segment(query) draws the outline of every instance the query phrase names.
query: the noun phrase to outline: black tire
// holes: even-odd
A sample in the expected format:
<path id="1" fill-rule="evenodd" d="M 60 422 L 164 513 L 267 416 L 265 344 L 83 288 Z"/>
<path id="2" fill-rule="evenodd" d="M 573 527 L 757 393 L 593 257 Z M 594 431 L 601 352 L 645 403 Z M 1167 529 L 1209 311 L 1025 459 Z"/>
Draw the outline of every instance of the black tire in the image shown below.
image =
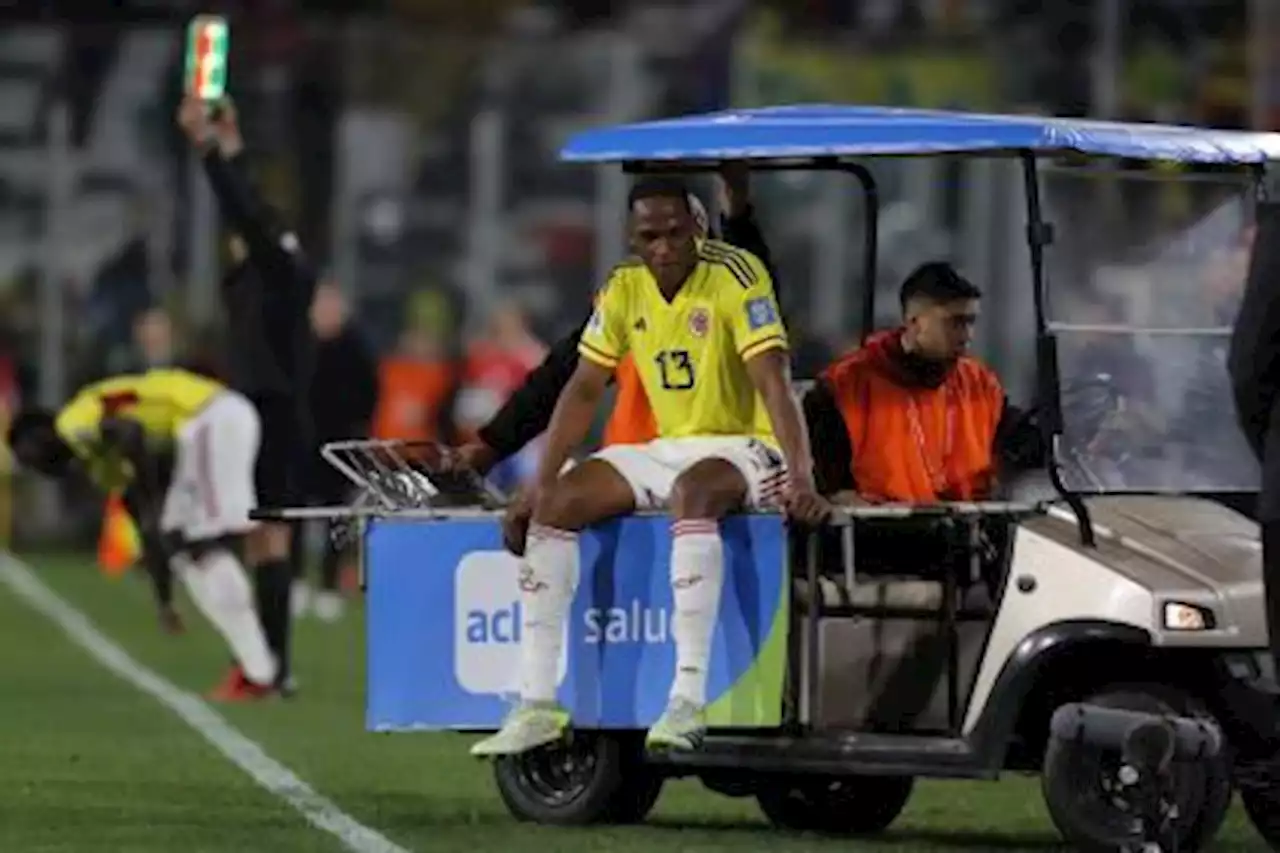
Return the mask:
<path id="1" fill-rule="evenodd" d="M 1247 780 L 1241 779 L 1239 784 L 1241 799 L 1247 816 L 1254 827 L 1271 849 L 1280 851 L 1280 755 L 1276 755 L 1262 767 L 1250 774 L 1251 778 Z"/>
<path id="2" fill-rule="evenodd" d="M 1076 849 L 1098 853 L 1113 853 L 1122 849 L 1128 815 L 1109 801 L 1099 782 L 1105 771 L 1105 756 L 1082 756 L 1074 745 L 1050 737 L 1042 773 L 1042 789 L 1050 817 L 1064 839 Z M 1180 762 L 1174 771 L 1178 812 L 1176 850 L 1193 853 L 1211 842 L 1227 816 L 1233 792 L 1230 760 L 1224 755 L 1206 761 Z M 1214 719 L 1202 703 L 1179 689 L 1158 685 L 1125 685 L 1106 688 L 1086 699 L 1084 703 L 1130 710 Z"/>
<path id="3" fill-rule="evenodd" d="M 501 757 L 494 764 L 495 780 L 502 800 L 512 815 L 520 820 L 552 825 L 568 826 L 607 823 L 633 823 L 643 819 L 656 802 L 661 791 L 662 777 L 644 765 L 642 755 L 633 738 L 623 738 L 604 732 L 574 733 L 568 741 L 533 750 L 522 755 Z"/>
<path id="4" fill-rule="evenodd" d="M 622 784 L 614 796 L 602 822 L 619 825 L 635 824 L 644 821 L 659 799 L 665 781 L 665 777 L 637 761 L 623 777 Z"/>
<path id="5" fill-rule="evenodd" d="M 763 783 L 756 797 L 762 811 L 772 824 L 783 829 L 838 835 L 864 836 L 877 834 L 887 829 L 900 814 L 910 797 L 914 784 L 914 777 L 845 776 L 831 777 L 814 776 Z"/>

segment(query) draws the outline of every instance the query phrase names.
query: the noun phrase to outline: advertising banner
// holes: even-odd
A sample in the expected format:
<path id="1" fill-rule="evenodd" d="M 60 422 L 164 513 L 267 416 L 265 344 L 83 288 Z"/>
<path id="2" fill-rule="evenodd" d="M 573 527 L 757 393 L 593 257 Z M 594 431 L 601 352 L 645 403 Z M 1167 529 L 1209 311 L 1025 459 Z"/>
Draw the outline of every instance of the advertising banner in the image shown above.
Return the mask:
<path id="1" fill-rule="evenodd" d="M 503 549 L 497 517 L 444 520 L 375 519 L 366 530 L 368 669 L 367 728 L 377 731 L 496 728 L 517 697 L 522 616 L 517 579 L 519 560 Z M 581 574 L 558 667 L 559 697 L 578 727 L 643 729 L 654 722 L 665 707 L 674 671 L 669 518 L 644 516 L 621 519 L 584 532 L 580 540 Z M 785 581 L 786 530 L 779 516 L 741 516 L 722 522 L 727 570 L 713 645 L 708 694 L 708 722 L 715 727 L 766 727 L 780 724 L 788 622 L 788 585 Z"/>

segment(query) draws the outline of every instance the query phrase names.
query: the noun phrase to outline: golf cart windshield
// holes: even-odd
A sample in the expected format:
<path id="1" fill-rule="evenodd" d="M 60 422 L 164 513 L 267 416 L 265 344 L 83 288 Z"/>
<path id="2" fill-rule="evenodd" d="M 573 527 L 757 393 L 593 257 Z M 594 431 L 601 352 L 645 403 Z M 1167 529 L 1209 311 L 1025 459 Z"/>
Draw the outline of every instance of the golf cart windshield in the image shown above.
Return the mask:
<path id="1" fill-rule="evenodd" d="M 1054 240 L 1045 253 L 1049 329 L 1057 336 L 1063 425 L 1059 456 L 1065 486 L 1079 492 L 1153 491 L 1183 493 L 1245 491 L 1256 488 L 1259 469 L 1238 428 L 1225 362 L 1230 330 L 1240 302 L 1248 266 L 1251 229 L 1251 183 L 1247 178 L 1226 174 L 1176 174 L 1104 171 L 1096 166 L 1043 168 L 1042 182 L 1046 221 L 1054 225 Z"/>
<path id="2" fill-rule="evenodd" d="M 1037 345 L 1035 364 L 1040 406 L 1061 401 L 1066 424 L 1048 421 L 1057 436 L 1053 484 L 1074 510 L 1085 542 L 1093 538 L 1085 506 L 1075 493 L 1109 491 L 1224 492 L 1253 490 L 1259 474 L 1236 427 L 1223 357 L 1244 276 L 1247 170 L 1255 178 L 1280 157 L 1280 135 L 1163 125 L 810 103 L 736 110 L 592 129 L 574 135 L 560 152 L 563 160 L 587 164 L 622 163 L 635 173 L 709 168 L 729 160 L 749 161 L 753 168 L 850 169 L 867 157 L 1012 156 L 1018 160 L 1025 190 L 1030 288 L 1035 310 L 1024 328 L 1042 344 L 1055 332 L 1058 348 Z M 861 182 L 868 209 L 864 281 L 875 281 L 878 193 L 872 174 L 864 167 Z M 1116 160 L 1174 164 L 1166 179 L 1117 177 Z M 1044 169 L 1045 158 L 1089 158 L 1094 170 Z M 875 287 L 864 287 L 864 322 L 873 316 Z"/>

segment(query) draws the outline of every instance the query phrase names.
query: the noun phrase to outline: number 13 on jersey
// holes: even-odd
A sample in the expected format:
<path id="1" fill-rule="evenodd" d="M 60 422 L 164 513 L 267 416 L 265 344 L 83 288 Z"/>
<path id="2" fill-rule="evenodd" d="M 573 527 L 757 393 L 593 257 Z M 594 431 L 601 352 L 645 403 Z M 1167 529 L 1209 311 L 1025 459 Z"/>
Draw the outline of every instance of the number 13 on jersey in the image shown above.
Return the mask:
<path id="1" fill-rule="evenodd" d="M 666 390 L 688 390 L 693 388 L 695 383 L 695 371 L 688 351 L 682 349 L 662 351 L 655 356 L 655 361 L 657 366 L 662 387 Z"/>

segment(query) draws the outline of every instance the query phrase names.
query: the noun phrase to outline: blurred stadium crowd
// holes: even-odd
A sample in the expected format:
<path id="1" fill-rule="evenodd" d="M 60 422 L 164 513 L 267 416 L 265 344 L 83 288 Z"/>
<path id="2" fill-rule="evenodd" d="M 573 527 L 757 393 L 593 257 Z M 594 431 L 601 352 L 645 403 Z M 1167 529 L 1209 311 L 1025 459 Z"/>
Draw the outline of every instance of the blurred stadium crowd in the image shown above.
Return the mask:
<path id="1" fill-rule="evenodd" d="M 1277 123 L 1268 101 L 1260 106 L 1245 63 L 1248 13 L 1244 0 L 1123 0 L 1117 4 L 1018 0 L 703 0 L 683 3 L 490 0 L 387 0 L 359 3 L 280 1 L 204 4 L 133 2 L 111 15 L 81 20 L 70 6 L 0 29 L 0 422 L 23 398 L 56 401 L 88 380 L 149 365 L 186 364 L 217 374 L 222 363 L 215 292 L 223 258 L 216 217 L 172 118 L 180 95 L 182 26 L 193 11 L 223 12 L 232 18 L 231 85 L 254 156 L 257 183 L 290 218 L 304 245 L 330 270 L 312 313 L 324 344 L 313 397 L 323 433 L 454 439 L 481 424 L 543 354 L 544 343 L 573 327 L 598 277 L 622 255 L 619 183 L 600 173 L 557 164 L 555 153 L 564 135 L 587 124 L 776 102 L 841 101 L 1151 119 L 1230 127 Z M 848 344 L 858 326 L 857 299 L 841 295 L 856 278 L 859 211 L 822 181 L 796 175 L 761 179 L 756 200 L 786 288 L 801 376 L 810 374 Z M 877 164 L 882 187 L 881 288 L 895 288 L 904 272 L 925 258 L 951 257 L 1001 302 L 1015 250 L 1001 243 L 1003 204 L 969 191 L 966 168 L 935 164 Z M 1019 355 L 1029 345 L 993 325 L 978 343 L 1015 388 Z M 325 389 L 336 382 L 368 385 L 366 412 L 326 412 Z M 9 536 L 10 512 L 0 506 L 0 544 Z"/>

